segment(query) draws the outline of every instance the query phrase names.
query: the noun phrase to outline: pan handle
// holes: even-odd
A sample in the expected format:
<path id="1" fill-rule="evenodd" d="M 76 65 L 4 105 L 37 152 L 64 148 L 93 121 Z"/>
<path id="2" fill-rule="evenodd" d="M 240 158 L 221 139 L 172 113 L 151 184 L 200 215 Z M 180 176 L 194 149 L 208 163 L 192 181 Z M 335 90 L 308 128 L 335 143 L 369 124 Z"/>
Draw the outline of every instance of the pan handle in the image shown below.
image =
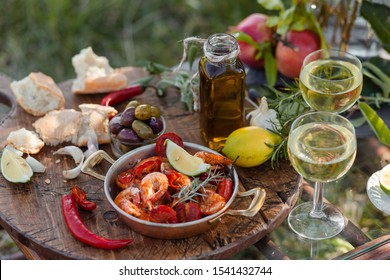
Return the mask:
<path id="1" fill-rule="evenodd" d="M 98 150 L 89 156 L 82 166 L 81 171 L 86 174 L 90 175 L 102 181 L 106 180 L 105 179 L 105 175 L 100 174 L 94 171 L 93 168 L 94 167 L 99 164 L 104 159 L 110 163 L 111 164 L 112 164 L 116 161 L 110 157 L 106 152 L 102 150 Z"/>
<path id="2" fill-rule="evenodd" d="M 237 210 L 230 209 L 226 211 L 219 216 L 209 221 L 210 224 L 214 224 L 219 222 L 223 216 L 227 214 L 227 215 L 238 216 L 236 215 L 251 217 L 257 214 L 263 205 L 265 200 L 266 194 L 265 190 L 262 188 L 256 188 L 243 192 L 238 192 L 237 195 L 239 197 L 244 197 L 254 195 L 253 199 L 252 199 L 251 203 L 247 209 Z"/>

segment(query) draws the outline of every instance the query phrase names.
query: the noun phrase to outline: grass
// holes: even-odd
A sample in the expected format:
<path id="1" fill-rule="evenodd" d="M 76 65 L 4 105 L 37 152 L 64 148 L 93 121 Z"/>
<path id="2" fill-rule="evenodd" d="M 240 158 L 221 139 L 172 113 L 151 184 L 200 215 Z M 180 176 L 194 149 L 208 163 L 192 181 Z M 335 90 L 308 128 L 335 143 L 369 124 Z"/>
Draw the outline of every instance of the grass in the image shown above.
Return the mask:
<path id="1" fill-rule="evenodd" d="M 147 60 L 161 63 L 168 66 L 173 66 L 180 61 L 182 53 L 181 41 L 186 37 L 191 36 L 207 37 L 213 33 L 225 32 L 229 26 L 237 24 L 242 18 L 258 10 L 259 6 L 255 0 L 239 0 L 213 1 L 191 0 L 150 0 L 146 1 L 140 0 L 77 1 L 57 0 L 32 0 L 28 1 L 18 0 L 1 0 L 0 5 L 0 10 L 2 14 L 0 18 L 0 29 L 2 35 L 0 49 L 0 71 L 15 79 L 19 79 L 34 71 L 40 71 L 52 76 L 55 81 L 59 82 L 73 78 L 75 74 L 70 59 L 84 47 L 91 46 L 98 55 L 106 56 L 113 67 L 136 65 L 141 61 Z"/>

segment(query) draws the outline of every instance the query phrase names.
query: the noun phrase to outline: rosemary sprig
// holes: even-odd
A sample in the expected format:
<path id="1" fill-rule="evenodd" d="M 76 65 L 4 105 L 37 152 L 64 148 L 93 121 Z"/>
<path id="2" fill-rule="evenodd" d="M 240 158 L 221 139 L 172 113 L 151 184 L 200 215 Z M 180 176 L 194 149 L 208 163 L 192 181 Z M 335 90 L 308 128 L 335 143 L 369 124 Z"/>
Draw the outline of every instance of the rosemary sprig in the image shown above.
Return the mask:
<path id="1" fill-rule="evenodd" d="M 192 181 L 190 185 L 187 185 L 181 188 L 179 192 L 171 196 L 179 199 L 173 204 L 172 208 L 173 207 L 178 204 L 189 200 L 194 202 L 198 202 L 193 198 L 196 196 L 206 196 L 205 194 L 201 192 L 201 190 L 205 191 L 205 186 L 207 186 L 210 182 L 215 181 L 219 182 L 218 181 L 222 180 L 225 176 L 224 174 L 217 169 L 210 169 L 207 175 L 206 179 L 203 180 L 198 177 L 196 177 L 192 178 Z"/>
<path id="2" fill-rule="evenodd" d="M 271 131 L 280 136 L 281 142 L 277 145 L 273 146 L 274 150 L 271 157 L 271 167 L 273 168 L 279 166 L 280 160 L 288 159 L 287 148 L 287 142 L 291 124 L 295 119 L 304 113 L 311 109 L 304 100 L 301 93 L 297 83 L 296 80 L 293 84 L 284 83 L 284 87 L 280 90 L 273 87 L 268 87 L 269 90 L 274 94 L 274 98 L 269 100 L 269 107 L 273 109 L 277 112 L 277 116 L 280 123 L 281 124 L 280 129 Z"/>

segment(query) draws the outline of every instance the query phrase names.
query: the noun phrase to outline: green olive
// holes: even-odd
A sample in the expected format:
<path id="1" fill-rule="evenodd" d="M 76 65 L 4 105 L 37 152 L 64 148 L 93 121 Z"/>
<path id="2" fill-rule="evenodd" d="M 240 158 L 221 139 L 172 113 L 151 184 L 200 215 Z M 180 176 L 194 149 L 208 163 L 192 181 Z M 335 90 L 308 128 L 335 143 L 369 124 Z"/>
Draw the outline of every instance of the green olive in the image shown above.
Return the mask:
<path id="1" fill-rule="evenodd" d="M 138 106 L 137 106 L 135 110 L 135 117 L 139 120 L 145 120 L 150 119 L 152 115 L 151 112 L 151 106 L 148 104 L 142 104 Z"/>
<path id="2" fill-rule="evenodd" d="M 161 113 L 160 112 L 159 108 L 158 108 L 155 106 L 151 105 L 151 117 L 160 118 Z"/>
<path id="3" fill-rule="evenodd" d="M 136 100 L 134 100 L 130 101 L 126 106 L 126 109 L 130 107 L 134 107 L 134 108 L 138 107 L 141 103 L 140 102 Z"/>
<path id="4" fill-rule="evenodd" d="M 145 123 L 139 120 L 134 120 L 132 124 L 132 128 L 140 138 L 144 139 L 144 140 L 153 138 L 154 135 L 153 132 L 152 128 Z"/>

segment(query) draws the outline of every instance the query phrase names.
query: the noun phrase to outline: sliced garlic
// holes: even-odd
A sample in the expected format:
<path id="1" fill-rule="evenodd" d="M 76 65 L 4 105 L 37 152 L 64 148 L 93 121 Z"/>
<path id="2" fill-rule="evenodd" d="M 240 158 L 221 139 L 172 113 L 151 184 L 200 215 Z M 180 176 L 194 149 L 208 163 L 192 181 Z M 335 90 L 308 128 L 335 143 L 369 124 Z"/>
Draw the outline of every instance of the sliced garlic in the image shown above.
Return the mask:
<path id="1" fill-rule="evenodd" d="M 26 162 L 29 164 L 32 169 L 34 173 L 44 173 L 46 169 L 46 166 L 45 166 L 40 162 L 36 159 L 28 155 L 26 158 Z"/>
<path id="2" fill-rule="evenodd" d="M 68 146 L 61 148 L 52 154 L 54 154 L 69 155 L 73 157 L 74 160 L 77 165 L 75 168 L 63 171 L 63 176 L 67 179 L 73 179 L 77 177 L 81 172 L 81 168 L 85 157 L 83 152 L 79 147 L 75 146 Z"/>

